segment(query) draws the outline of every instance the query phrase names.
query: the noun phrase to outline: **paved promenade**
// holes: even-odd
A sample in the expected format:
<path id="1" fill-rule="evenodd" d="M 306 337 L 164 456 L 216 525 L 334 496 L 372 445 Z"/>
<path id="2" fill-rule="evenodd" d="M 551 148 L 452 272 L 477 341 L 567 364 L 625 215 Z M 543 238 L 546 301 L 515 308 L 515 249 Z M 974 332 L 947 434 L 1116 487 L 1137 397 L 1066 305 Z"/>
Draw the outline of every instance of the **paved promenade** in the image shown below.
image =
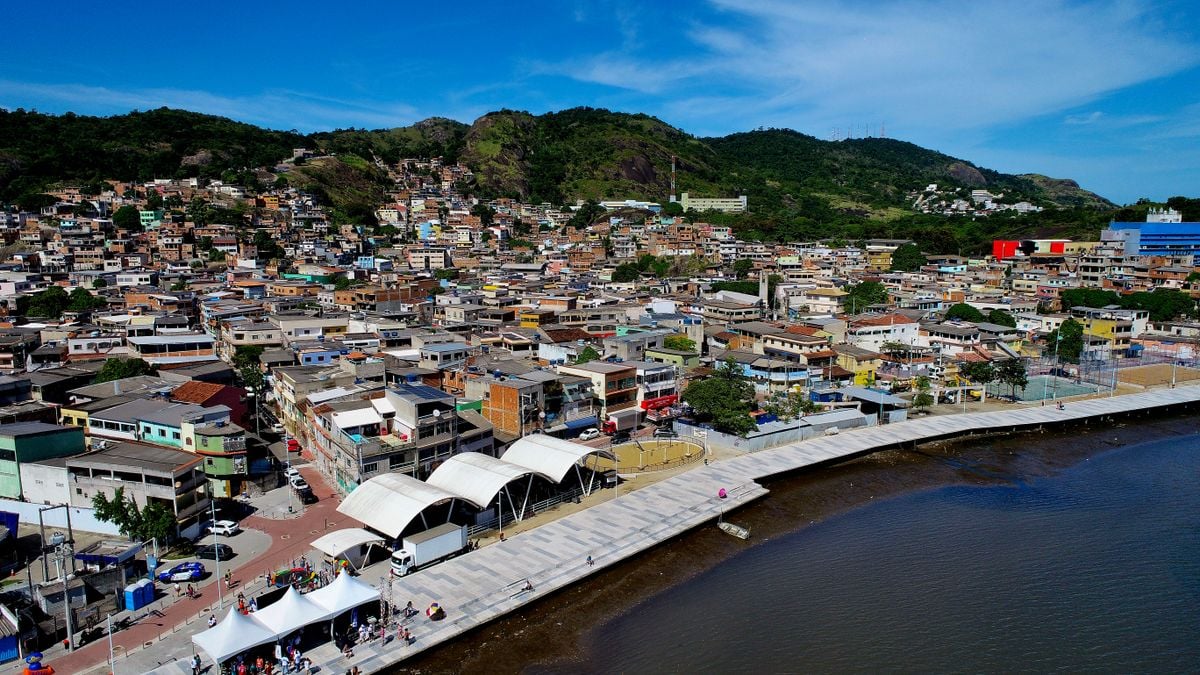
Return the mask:
<path id="1" fill-rule="evenodd" d="M 356 665 L 365 672 L 375 672 L 499 617 L 514 609 L 718 517 L 723 512 L 764 496 L 767 492 L 755 480 L 898 445 L 934 440 L 977 432 L 1004 432 L 1200 401 L 1200 385 L 1121 396 L 1069 402 L 1063 411 L 1051 406 L 1015 406 L 1010 410 L 923 418 L 884 426 L 863 428 L 770 449 L 703 466 L 614 499 L 390 583 L 395 603 L 413 602 L 420 609 L 436 601 L 446 609 L 447 619 L 434 623 L 421 616 L 409 625 L 416 642 L 406 647 L 392 640 L 356 647 L 354 658 L 344 659 L 328 644 L 307 652 L 322 673 L 338 673 Z M 386 565 L 374 565 L 363 578 L 373 583 L 388 584 Z M 164 675 L 190 672 L 182 662 L 146 670 Z M 118 665 L 118 672 L 145 672 L 132 666 L 137 654 Z M 730 494 L 725 500 L 716 496 L 722 487 Z M 535 590 L 521 591 L 527 578 Z"/>

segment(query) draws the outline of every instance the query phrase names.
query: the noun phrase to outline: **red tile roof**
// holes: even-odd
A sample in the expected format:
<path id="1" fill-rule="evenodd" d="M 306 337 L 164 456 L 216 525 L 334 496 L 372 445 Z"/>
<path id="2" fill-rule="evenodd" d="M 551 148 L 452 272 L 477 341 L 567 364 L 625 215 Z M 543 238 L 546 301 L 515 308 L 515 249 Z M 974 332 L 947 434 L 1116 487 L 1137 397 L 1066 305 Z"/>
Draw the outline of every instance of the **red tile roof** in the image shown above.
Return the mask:
<path id="1" fill-rule="evenodd" d="M 224 389 L 224 385 L 198 381 L 189 381 L 179 386 L 171 392 L 172 399 L 176 401 L 198 404 L 204 403 Z"/>

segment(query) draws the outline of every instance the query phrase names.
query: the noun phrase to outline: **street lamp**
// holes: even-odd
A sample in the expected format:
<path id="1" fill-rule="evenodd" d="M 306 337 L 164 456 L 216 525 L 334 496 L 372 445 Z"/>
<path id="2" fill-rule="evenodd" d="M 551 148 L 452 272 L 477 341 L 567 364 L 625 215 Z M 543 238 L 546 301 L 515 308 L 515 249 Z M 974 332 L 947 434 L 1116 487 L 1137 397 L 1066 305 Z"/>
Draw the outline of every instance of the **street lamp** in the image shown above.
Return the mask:
<path id="1" fill-rule="evenodd" d="M 210 505 L 212 516 L 212 525 L 211 530 L 213 538 L 214 550 L 214 557 L 216 570 L 215 583 L 217 589 L 219 605 L 219 609 L 223 610 L 223 595 L 221 589 L 221 585 L 222 579 L 220 569 L 220 550 L 217 545 L 216 532 L 215 526 L 216 522 L 215 499 L 213 497 L 210 483 Z"/>

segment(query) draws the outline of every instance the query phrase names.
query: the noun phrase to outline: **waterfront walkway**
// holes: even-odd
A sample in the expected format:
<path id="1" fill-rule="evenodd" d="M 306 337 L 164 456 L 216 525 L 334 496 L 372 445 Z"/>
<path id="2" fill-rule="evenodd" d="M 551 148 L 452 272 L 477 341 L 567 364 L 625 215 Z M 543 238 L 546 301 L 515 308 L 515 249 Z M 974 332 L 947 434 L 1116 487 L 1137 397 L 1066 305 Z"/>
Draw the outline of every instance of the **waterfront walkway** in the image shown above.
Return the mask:
<path id="1" fill-rule="evenodd" d="M 408 625 L 416 641 L 407 647 L 392 639 L 356 646 L 353 658 L 345 659 L 329 644 L 307 651 L 322 673 L 340 673 L 355 665 L 365 672 L 376 672 L 461 634 L 700 525 L 716 519 L 721 513 L 764 496 L 767 492 L 756 480 L 886 449 L 976 433 L 1008 432 L 1152 410 L 1156 408 L 1200 402 L 1200 385 L 1128 395 L 1069 402 L 1062 411 L 1052 406 L 1015 406 L 1010 410 L 922 418 L 895 424 L 863 428 L 748 454 L 694 469 L 630 493 L 617 493 L 612 500 L 392 582 L 383 563 L 367 569 L 363 578 L 382 587 L 390 583 L 392 601 L 401 606 L 410 599 L 419 610 L 437 601 L 448 614 L 440 623 L 427 620 L 423 613 Z M 183 661 L 158 668 L 139 666 L 136 654 L 118 663 L 118 672 L 190 673 Z M 522 591 L 526 579 L 533 585 L 533 591 Z M 724 487 L 727 499 L 716 495 Z"/>

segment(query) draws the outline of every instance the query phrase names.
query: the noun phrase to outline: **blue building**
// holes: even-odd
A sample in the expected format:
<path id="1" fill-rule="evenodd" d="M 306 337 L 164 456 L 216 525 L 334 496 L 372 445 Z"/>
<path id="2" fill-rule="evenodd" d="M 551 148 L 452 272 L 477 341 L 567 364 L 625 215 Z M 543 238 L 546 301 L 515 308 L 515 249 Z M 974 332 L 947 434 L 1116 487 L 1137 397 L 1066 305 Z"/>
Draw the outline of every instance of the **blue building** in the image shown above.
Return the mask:
<path id="1" fill-rule="evenodd" d="M 1125 255 L 1200 256 L 1200 222 L 1182 222 L 1180 214 L 1172 209 L 1160 211 L 1151 209 L 1145 222 L 1111 222 L 1108 228 L 1101 233 L 1101 240 L 1107 242 L 1118 242 L 1123 246 Z"/>

